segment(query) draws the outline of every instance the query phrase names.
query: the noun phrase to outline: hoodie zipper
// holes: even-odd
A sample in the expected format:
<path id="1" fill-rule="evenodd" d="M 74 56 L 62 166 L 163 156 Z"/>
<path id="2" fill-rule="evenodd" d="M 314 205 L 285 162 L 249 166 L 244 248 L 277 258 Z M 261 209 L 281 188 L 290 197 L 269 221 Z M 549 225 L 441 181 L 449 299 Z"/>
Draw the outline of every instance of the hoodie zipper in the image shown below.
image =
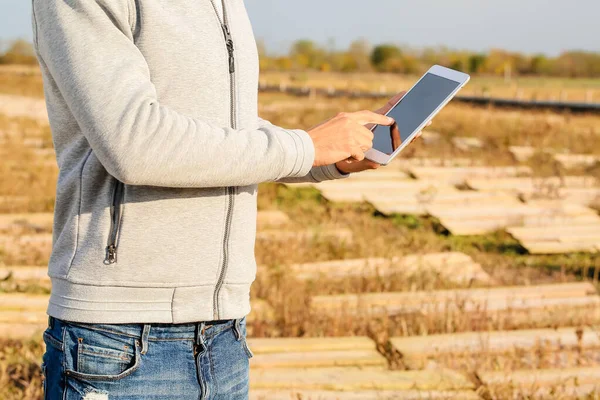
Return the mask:
<path id="1" fill-rule="evenodd" d="M 236 129 L 237 125 L 235 88 L 236 84 L 235 79 L 235 65 L 234 44 L 228 23 L 227 11 L 225 1 L 221 0 L 223 12 L 223 19 L 219 14 L 214 0 L 210 0 L 216 15 L 221 25 L 228 54 L 229 77 L 230 85 L 230 125 L 232 129 Z M 226 191 L 228 198 L 227 203 L 226 222 L 223 240 L 223 255 L 218 278 L 213 297 L 213 315 L 215 320 L 220 319 L 219 312 L 219 294 L 224 282 L 227 270 L 229 253 L 229 239 L 233 212 L 235 187 L 227 187 Z"/>
<path id="2" fill-rule="evenodd" d="M 117 262 L 117 240 L 120 227 L 122 211 L 121 210 L 124 194 L 124 184 L 116 179 L 113 192 L 110 210 L 111 222 L 110 230 L 106 250 L 106 254 L 104 262 L 107 265 L 113 264 Z"/>

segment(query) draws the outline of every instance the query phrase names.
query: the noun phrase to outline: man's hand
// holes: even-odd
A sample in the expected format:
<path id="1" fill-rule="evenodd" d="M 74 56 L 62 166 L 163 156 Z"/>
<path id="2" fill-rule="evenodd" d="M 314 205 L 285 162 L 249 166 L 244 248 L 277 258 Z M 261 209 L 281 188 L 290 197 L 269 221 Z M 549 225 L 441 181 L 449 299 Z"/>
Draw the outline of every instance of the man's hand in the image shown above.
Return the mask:
<path id="1" fill-rule="evenodd" d="M 351 158 L 347 159 L 336 163 L 336 166 L 339 171 L 346 174 L 351 173 L 360 172 L 366 170 L 376 169 L 380 167 L 380 164 L 367 159 L 358 160 Z M 407 92 L 401 92 L 385 103 L 387 104 L 375 111 L 375 113 L 382 114 L 386 114 Z M 370 124 L 365 127 L 370 130 L 375 124 Z M 415 139 L 422 135 L 420 131 L 415 137 Z M 430 122 L 427 126 L 428 126 L 432 123 Z"/>
<path id="2" fill-rule="evenodd" d="M 368 159 L 358 160 L 351 158 L 336 163 L 336 166 L 339 171 L 346 174 L 351 173 L 360 172 L 366 170 L 379 168 L 381 165 Z M 384 106 L 379 109 L 375 111 L 375 113 L 384 115 L 404 96 L 406 92 L 401 92 L 389 100 Z M 374 124 L 370 124 L 365 127 L 369 130 L 373 128 Z"/>
<path id="3" fill-rule="evenodd" d="M 308 132 L 313 141 L 315 149 L 315 160 L 313 165 L 314 167 L 329 165 L 351 157 L 358 161 L 364 160 L 364 153 L 372 147 L 373 133 L 366 126 L 377 124 L 391 126 L 395 123 L 392 118 L 370 111 L 360 111 L 352 113 L 340 113 L 335 117 L 315 127 Z"/>

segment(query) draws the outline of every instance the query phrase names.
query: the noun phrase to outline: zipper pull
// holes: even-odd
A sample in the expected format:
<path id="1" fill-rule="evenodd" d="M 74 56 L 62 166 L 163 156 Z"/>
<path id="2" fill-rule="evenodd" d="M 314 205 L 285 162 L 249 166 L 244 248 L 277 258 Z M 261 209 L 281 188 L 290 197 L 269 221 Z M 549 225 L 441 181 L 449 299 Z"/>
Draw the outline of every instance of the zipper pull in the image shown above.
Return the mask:
<path id="1" fill-rule="evenodd" d="M 106 257 L 104 263 L 108 265 L 110 264 L 114 264 L 116 261 L 117 250 L 115 245 L 113 244 L 112 244 L 106 247 Z"/>
<path id="2" fill-rule="evenodd" d="M 230 74 L 235 72 L 234 51 L 234 43 L 232 38 L 231 33 L 227 24 L 223 24 L 222 27 L 225 38 L 227 48 L 229 56 L 229 70 Z"/>

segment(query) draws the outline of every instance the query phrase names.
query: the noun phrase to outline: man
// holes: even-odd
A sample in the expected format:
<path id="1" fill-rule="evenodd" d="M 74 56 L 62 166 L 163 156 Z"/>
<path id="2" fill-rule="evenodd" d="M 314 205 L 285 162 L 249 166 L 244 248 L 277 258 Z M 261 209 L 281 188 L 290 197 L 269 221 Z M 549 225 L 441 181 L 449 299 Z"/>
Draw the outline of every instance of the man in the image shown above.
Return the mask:
<path id="1" fill-rule="evenodd" d="M 337 178 L 378 166 L 362 158 L 372 144 L 372 134 L 364 124 L 394 124 L 390 118 L 368 111 L 338 115 L 308 132 L 275 126 L 257 117 L 258 62 L 255 42 L 242 0 L 87 0 L 33 0 L 34 46 L 43 74 L 46 99 L 60 173 L 57 185 L 53 245 L 48 271 L 53 285 L 48 309 L 49 325 L 44 335 L 47 348 L 43 361 L 45 399 L 242 399 L 248 397 L 248 359 L 252 355 L 245 342 L 245 317 L 250 310 L 249 293 L 256 269 L 254 254 L 257 184 L 268 181 L 319 181 Z"/>

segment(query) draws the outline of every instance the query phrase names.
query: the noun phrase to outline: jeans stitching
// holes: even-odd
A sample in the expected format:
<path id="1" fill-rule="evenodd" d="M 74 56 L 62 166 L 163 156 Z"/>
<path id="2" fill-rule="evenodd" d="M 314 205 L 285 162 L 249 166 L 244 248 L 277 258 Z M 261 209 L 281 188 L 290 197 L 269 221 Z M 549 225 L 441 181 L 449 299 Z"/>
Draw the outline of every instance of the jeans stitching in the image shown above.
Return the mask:
<path id="1" fill-rule="evenodd" d="M 103 353 L 96 352 L 88 350 L 83 349 L 79 352 L 84 355 L 95 356 L 97 356 L 103 358 L 107 358 L 109 359 L 121 361 L 130 362 L 133 357 L 133 355 L 125 352 L 122 353 L 127 355 L 127 357 L 112 355 L 110 355 Z"/>
<path id="2" fill-rule="evenodd" d="M 213 354 L 210 347 L 207 349 L 209 361 L 209 377 L 208 381 L 212 383 L 214 385 L 214 389 L 215 393 L 219 393 L 218 384 L 218 379 L 213 379 L 215 378 L 214 367 Z M 208 392 L 210 393 L 210 389 Z"/>

